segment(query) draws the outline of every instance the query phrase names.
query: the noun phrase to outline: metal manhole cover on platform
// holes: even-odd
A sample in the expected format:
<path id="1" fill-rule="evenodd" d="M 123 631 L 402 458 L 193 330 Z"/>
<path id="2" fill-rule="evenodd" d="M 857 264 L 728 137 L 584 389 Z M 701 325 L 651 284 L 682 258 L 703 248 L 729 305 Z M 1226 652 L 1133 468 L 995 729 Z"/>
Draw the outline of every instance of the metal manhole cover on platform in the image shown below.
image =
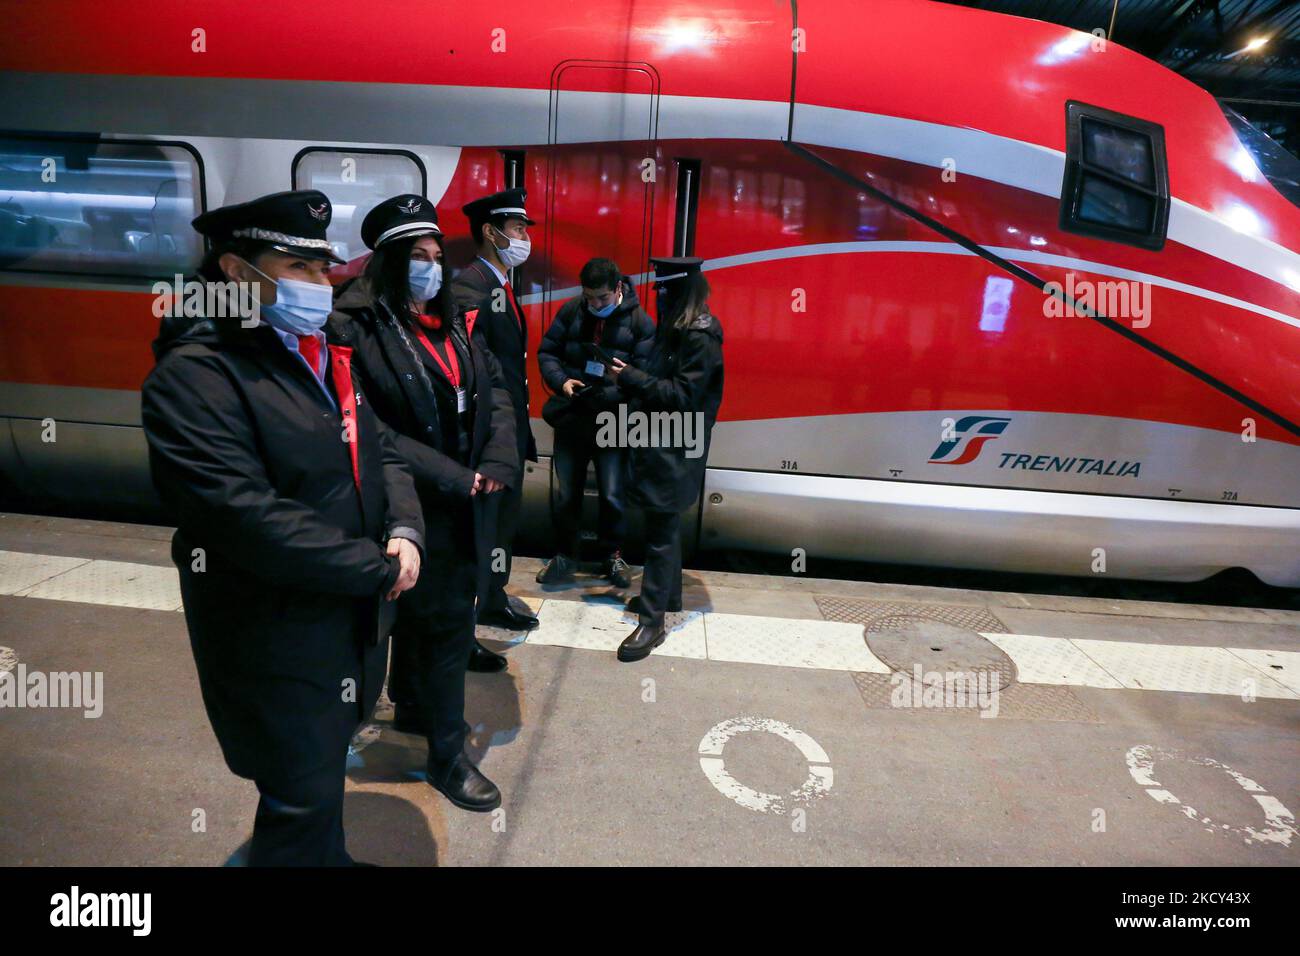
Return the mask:
<path id="1" fill-rule="evenodd" d="M 978 632 L 1005 633 L 1008 628 L 995 616 L 984 607 L 942 604 L 929 604 L 910 602 L 885 602 L 817 595 L 815 599 L 822 614 L 828 620 L 861 624 L 869 629 L 879 629 L 874 622 L 895 616 L 936 620 Z"/>
<path id="2" fill-rule="evenodd" d="M 1001 690 L 1016 681 L 1016 666 L 1003 651 L 973 630 L 926 618 L 892 615 L 882 621 L 888 625 L 879 629 L 869 626 L 864 636 L 870 651 L 895 672 L 911 676 L 920 671 L 925 681 L 933 674 L 941 675 L 945 684 L 959 682 L 966 686 L 973 682 L 992 690 Z"/>

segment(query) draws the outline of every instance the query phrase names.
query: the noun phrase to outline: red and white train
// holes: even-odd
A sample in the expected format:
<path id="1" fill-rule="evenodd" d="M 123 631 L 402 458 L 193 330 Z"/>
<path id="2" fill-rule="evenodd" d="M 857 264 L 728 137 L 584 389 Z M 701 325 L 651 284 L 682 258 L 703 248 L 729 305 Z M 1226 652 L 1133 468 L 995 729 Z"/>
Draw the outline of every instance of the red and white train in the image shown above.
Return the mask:
<path id="1" fill-rule="evenodd" d="M 1060 26 L 919 0 L 721 0 L 588 0 L 584 3 L 174 3 L 169 0 L 51 0 L 7 7 L 0 61 L 0 471 L 17 489 L 82 501 L 151 501 L 137 391 L 153 360 L 155 282 L 191 270 L 203 250 L 188 221 L 201 210 L 287 188 L 321 187 L 336 203 L 332 238 L 349 259 L 360 258 L 359 220 L 377 199 L 417 191 L 437 201 L 454 265 L 470 259 L 461 203 L 516 183 L 528 188 L 535 251 L 518 276 L 535 344 L 589 256 L 606 254 L 643 279 L 649 254 L 702 255 L 726 336 L 727 387 L 695 528 L 698 545 L 966 567 L 1191 581 L 1239 565 L 1275 585 L 1300 585 L 1300 224 L 1294 160 L 1223 110 L 1208 93 L 1137 53 Z M 549 432 L 536 420 L 543 462 L 529 472 L 526 508 L 533 523 L 547 520 Z M 1082 306 L 1065 309 L 1042 285 L 1054 283 Z M 534 373 L 533 414 L 545 399 Z"/>

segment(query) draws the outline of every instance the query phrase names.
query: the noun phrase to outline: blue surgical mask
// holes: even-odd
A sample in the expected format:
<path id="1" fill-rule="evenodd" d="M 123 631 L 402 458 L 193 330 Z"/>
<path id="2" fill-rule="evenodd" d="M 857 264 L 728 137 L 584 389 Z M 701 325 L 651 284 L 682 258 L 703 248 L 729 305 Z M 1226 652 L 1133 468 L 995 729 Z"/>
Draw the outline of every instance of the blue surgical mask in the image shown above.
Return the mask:
<path id="1" fill-rule="evenodd" d="M 272 304 L 260 303 L 260 315 L 273 327 L 285 332 L 297 335 L 313 334 L 322 328 L 333 308 L 333 286 L 285 278 L 273 279 L 251 264 L 246 263 L 266 280 L 274 283 L 276 290 L 276 302 Z"/>
<path id="2" fill-rule="evenodd" d="M 497 255 L 507 268 L 514 268 L 523 264 L 529 256 L 531 249 L 531 240 L 521 240 L 508 236 L 498 228 L 493 227 L 500 236 L 508 241 L 508 245 L 504 249 L 496 248 Z"/>
<path id="3" fill-rule="evenodd" d="M 408 281 L 411 295 L 416 304 L 420 306 L 436 296 L 441 286 L 442 278 L 442 270 L 440 262 L 432 261 L 411 259 L 409 265 Z"/>
<path id="4" fill-rule="evenodd" d="M 599 319 L 608 319 L 611 312 L 615 310 L 623 300 L 623 290 L 619 290 L 619 294 L 617 294 L 605 308 L 596 308 L 586 307 L 586 310 Z"/>

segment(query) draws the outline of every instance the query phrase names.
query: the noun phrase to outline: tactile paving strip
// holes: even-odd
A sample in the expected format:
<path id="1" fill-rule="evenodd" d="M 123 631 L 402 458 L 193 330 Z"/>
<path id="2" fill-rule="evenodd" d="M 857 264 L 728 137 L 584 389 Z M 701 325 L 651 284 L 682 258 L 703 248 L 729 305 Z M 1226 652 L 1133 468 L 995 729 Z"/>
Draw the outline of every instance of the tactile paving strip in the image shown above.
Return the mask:
<path id="1" fill-rule="evenodd" d="M 529 645 L 552 645 L 613 652 L 636 627 L 637 619 L 617 605 L 575 601 L 547 600 L 539 614 L 542 625 L 527 635 Z M 707 659 L 703 615 L 696 610 L 666 614 L 665 623 L 668 633 L 665 643 L 654 651 L 655 655 Z"/>
<path id="2" fill-rule="evenodd" d="M 708 658 L 712 660 L 864 672 L 889 673 L 889 668 L 863 643 L 861 627 L 851 623 L 790 619 L 778 619 L 744 615 L 709 613 L 704 619 Z"/>
<path id="3" fill-rule="evenodd" d="M 821 613 L 827 620 L 861 624 L 869 631 L 897 629 L 900 625 L 894 618 L 921 618 L 943 622 L 974 631 L 1003 633 L 1008 630 L 1005 624 L 985 608 L 973 606 L 903 602 L 879 602 L 816 594 L 815 599 Z"/>
<path id="4" fill-rule="evenodd" d="M 14 594 L 78 567 L 89 563 L 89 559 L 33 554 L 0 550 L 0 594 Z"/>
<path id="5" fill-rule="evenodd" d="M 92 560 L 17 592 L 19 596 L 107 605 L 172 611 L 180 610 L 182 605 L 178 574 L 174 567 L 162 567 L 104 560 Z"/>
<path id="6" fill-rule="evenodd" d="M 1094 723 L 1102 722 L 1096 713 L 1066 687 L 1015 683 L 997 692 L 995 713 L 986 699 L 982 706 L 995 716 L 986 719 L 1040 720 Z M 967 700 L 965 706 L 924 706 L 924 693 L 920 693 L 921 707 L 914 706 L 919 696 L 911 688 L 911 679 L 902 674 L 884 675 L 865 673 L 853 673 L 852 678 L 867 708 L 920 715 L 939 715 L 981 719 L 981 701 Z"/>
<path id="7" fill-rule="evenodd" d="M 1133 644 L 1111 641 L 1076 638 L 1072 641 L 1079 649 L 1117 679 L 1125 688 L 1230 695 L 1253 694 L 1273 698 L 1296 699 L 1298 695 L 1240 657 L 1223 648 L 1173 645 Z"/>

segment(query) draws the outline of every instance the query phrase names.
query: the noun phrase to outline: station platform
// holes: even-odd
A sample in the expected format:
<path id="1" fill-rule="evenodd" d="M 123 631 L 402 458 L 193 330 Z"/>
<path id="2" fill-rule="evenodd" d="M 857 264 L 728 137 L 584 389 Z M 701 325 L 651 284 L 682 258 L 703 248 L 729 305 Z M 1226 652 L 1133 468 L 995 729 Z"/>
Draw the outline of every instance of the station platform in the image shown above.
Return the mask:
<path id="1" fill-rule="evenodd" d="M 469 750 L 505 794 L 500 812 L 479 815 L 455 809 L 423 781 L 424 740 L 392 730 L 387 698 L 353 741 L 346 806 L 347 849 L 358 859 L 385 865 L 1174 865 L 1295 866 L 1300 856 L 1294 809 L 1300 804 L 1300 612 L 686 570 L 684 605 L 665 644 L 644 662 L 620 664 L 613 651 L 634 625 L 619 593 L 595 577 L 555 590 L 534 583 L 539 561 L 519 558 L 512 589 L 538 611 L 543 626 L 527 635 L 480 628 L 481 639 L 510 658 L 507 673 L 468 676 Z M 0 707 L 0 865 L 220 865 L 239 862 L 252 825 L 257 791 L 227 771 L 202 706 L 165 527 L 0 514 L 0 670 L 103 674 L 99 717 L 71 707 Z"/>

